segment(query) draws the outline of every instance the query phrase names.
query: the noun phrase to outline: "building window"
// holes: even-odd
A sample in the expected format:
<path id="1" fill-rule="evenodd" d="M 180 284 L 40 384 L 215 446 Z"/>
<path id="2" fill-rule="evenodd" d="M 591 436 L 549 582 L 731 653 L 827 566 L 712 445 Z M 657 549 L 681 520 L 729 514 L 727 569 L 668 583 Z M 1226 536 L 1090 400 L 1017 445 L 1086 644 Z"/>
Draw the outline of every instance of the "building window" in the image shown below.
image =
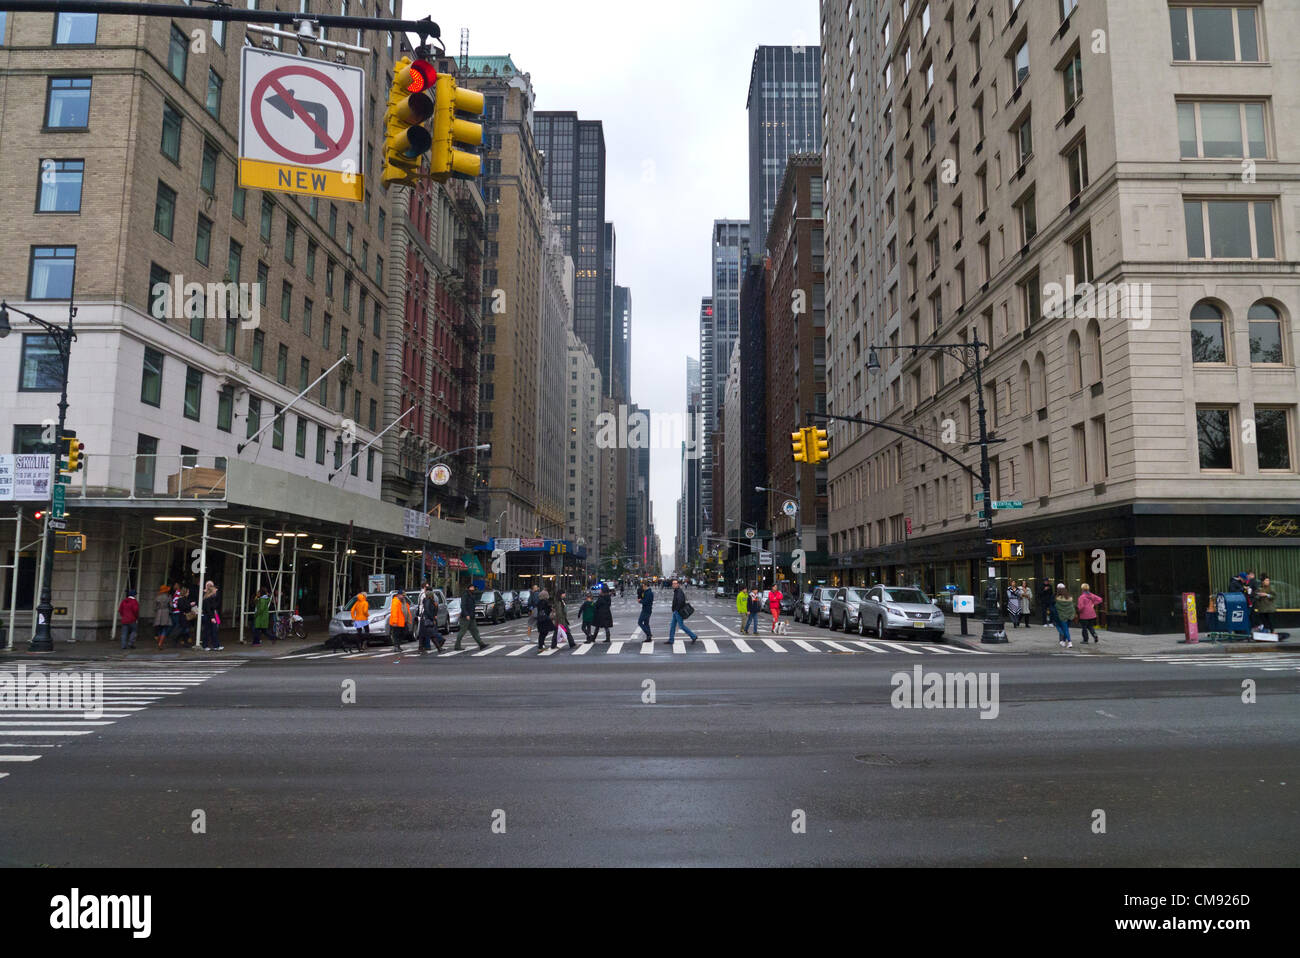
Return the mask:
<path id="1" fill-rule="evenodd" d="M 201 370 L 187 366 L 183 413 L 186 418 L 196 421 L 200 421 L 201 394 L 203 375 Z"/>
<path id="2" fill-rule="evenodd" d="M 1086 140 L 1080 139 L 1072 148 L 1068 149 L 1066 156 L 1070 194 L 1071 200 L 1076 197 L 1089 185 Z"/>
<path id="3" fill-rule="evenodd" d="M 151 263 L 147 299 L 150 305 L 150 314 L 155 318 L 165 322 L 167 318 L 164 306 L 166 299 L 170 294 L 171 274 L 167 269 L 155 263 Z"/>
<path id="4" fill-rule="evenodd" d="M 1194 364 L 1223 364 L 1227 362 L 1225 327 L 1223 312 L 1216 305 L 1208 301 L 1201 301 L 1191 309 L 1191 344 Z"/>
<path id="5" fill-rule="evenodd" d="M 287 346 L 282 344 L 278 347 L 277 354 L 277 361 L 276 380 L 279 384 L 283 385 L 287 383 L 287 373 L 288 351 Z"/>
<path id="6" fill-rule="evenodd" d="M 1033 154 L 1032 117 L 1027 116 L 1014 131 L 1017 149 L 1017 166 L 1023 166 Z"/>
<path id="7" fill-rule="evenodd" d="M 53 337 L 43 334 L 24 334 L 22 342 L 19 390 L 23 391 L 44 392 L 58 391 L 62 390 L 63 374 L 62 360 L 56 343 Z"/>
<path id="8" fill-rule="evenodd" d="M 140 400 L 145 404 L 160 408 L 161 400 L 162 375 L 164 359 L 164 353 L 146 346 L 143 360 L 142 381 Z"/>
<path id="9" fill-rule="evenodd" d="M 1289 428 L 1289 410 L 1284 407 L 1269 408 L 1257 406 L 1255 410 L 1258 466 L 1259 470 L 1292 471 L 1292 463 L 1289 450 L 1290 445 Z"/>
<path id="10" fill-rule="evenodd" d="M 1206 158 L 1263 158 L 1268 156 L 1265 121 L 1265 105 L 1261 102 L 1180 102 L 1177 107 L 1181 157 L 1185 159 Z"/>
<path id="11" fill-rule="evenodd" d="M 179 164 L 180 156 L 180 145 L 182 126 L 182 118 L 179 111 L 166 102 L 163 107 L 160 152 L 174 163 Z"/>
<path id="12" fill-rule="evenodd" d="M 1275 247 L 1273 206 L 1271 201 L 1221 200 L 1184 200 L 1189 259 L 1271 259 L 1275 257 Z"/>
<path id="13" fill-rule="evenodd" d="M 1091 283 L 1094 277 L 1090 229 L 1086 229 L 1069 243 L 1075 285 L 1086 282 Z"/>
<path id="14" fill-rule="evenodd" d="M 236 184 L 233 189 L 232 198 L 232 213 L 235 218 L 243 222 L 245 218 L 246 200 L 246 190 L 242 187 Z"/>
<path id="15" fill-rule="evenodd" d="M 313 301 L 309 298 L 305 298 L 303 312 L 303 334 L 308 337 L 311 337 L 312 327 L 312 315 L 314 307 Z"/>
<path id="16" fill-rule="evenodd" d="M 284 256 L 286 264 L 294 262 L 297 227 L 292 219 L 286 219 Z"/>
<path id="17" fill-rule="evenodd" d="M 1029 75 L 1029 58 L 1028 39 L 1018 46 L 1013 55 L 1013 74 L 1014 86 L 1018 88 Z"/>
<path id="18" fill-rule="evenodd" d="M 292 285 L 286 281 L 282 281 L 281 314 L 281 318 L 286 324 L 290 322 L 290 317 L 292 297 Z"/>
<path id="19" fill-rule="evenodd" d="M 318 423 L 316 433 L 315 462 L 324 465 L 326 457 L 326 428 Z"/>
<path id="20" fill-rule="evenodd" d="M 278 406 L 274 406 L 274 417 L 272 427 L 272 443 L 273 449 L 280 450 L 284 449 L 284 417 L 282 408 Z"/>
<path id="21" fill-rule="evenodd" d="M 374 398 L 369 401 L 369 408 L 368 427 L 373 433 L 377 428 L 377 402 Z"/>
<path id="22" fill-rule="evenodd" d="M 340 436 L 335 438 L 334 451 L 334 470 L 342 469 L 344 446 L 343 440 Z"/>
<path id="23" fill-rule="evenodd" d="M 259 303 L 263 306 L 267 305 L 268 298 L 269 276 L 269 266 L 259 260 L 257 268 L 257 282 Z"/>
<path id="24" fill-rule="evenodd" d="M 215 182 L 219 151 L 216 145 L 209 141 L 205 141 L 202 160 L 200 183 L 202 189 L 210 194 L 215 194 Z"/>
<path id="25" fill-rule="evenodd" d="M 225 388 L 218 393 L 218 411 L 217 426 L 221 431 L 230 432 L 232 428 L 234 402 L 233 397 L 233 389 Z"/>
<path id="26" fill-rule="evenodd" d="M 90 77 L 52 77 L 49 81 L 47 96 L 46 128 L 64 130 L 87 129 L 92 81 Z"/>
<path id="27" fill-rule="evenodd" d="M 55 45 L 90 45 L 96 43 L 97 31 L 97 13 L 58 13 L 55 19 L 54 41 Z"/>
<path id="28" fill-rule="evenodd" d="M 160 180 L 157 187 L 154 223 L 154 230 L 168 240 L 172 239 L 175 216 L 176 192 Z"/>
<path id="29" fill-rule="evenodd" d="M 240 275 L 242 264 L 242 249 L 241 245 L 232 239 L 229 244 L 227 273 L 225 278 L 227 282 L 238 282 Z"/>
<path id="30" fill-rule="evenodd" d="M 1060 72 L 1062 76 L 1064 93 L 1064 103 L 1066 111 L 1073 108 L 1083 95 L 1083 88 L 1081 58 L 1080 50 L 1076 49 Z"/>
<path id="31" fill-rule="evenodd" d="M 205 106 L 207 112 L 215 118 L 219 118 L 220 112 L 223 81 L 220 75 L 210 67 L 208 75 L 208 82 Z"/>
<path id="32" fill-rule="evenodd" d="M 1260 62 L 1259 39 L 1257 29 L 1256 7 L 1195 6 L 1191 7 L 1171 7 L 1169 11 L 1174 61 L 1185 62 Z"/>
<path id="33" fill-rule="evenodd" d="M 374 482 L 374 467 L 375 457 L 374 450 L 372 449 L 367 452 L 366 482 Z"/>
<path id="34" fill-rule="evenodd" d="M 225 323 L 225 333 L 223 346 L 226 353 L 232 356 L 236 353 L 237 320 L 230 316 Z"/>
<path id="35" fill-rule="evenodd" d="M 1021 245 L 1027 245 L 1034 237 L 1037 231 L 1035 194 L 1032 189 L 1021 199 L 1016 208 L 1020 226 L 1021 240 Z"/>
<path id="36" fill-rule="evenodd" d="M 32 246 L 29 271 L 28 300 L 62 300 L 71 298 L 75 273 L 76 247 Z"/>
<path id="37" fill-rule="evenodd" d="M 195 250 L 195 259 L 202 265 L 209 265 L 211 245 L 212 222 L 200 213 L 197 219 Z"/>
<path id="38" fill-rule="evenodd" d="M 173 25 L 171 31 L 171 35 L 168 54 L 168 69 L 178 82 L 185 85 L 189 40 L 185 33 L 177 26 Z"/>
<path id="39" fill-rule="evenodd" d="M 40 164 L 37 213 L 58 212 L 80 212 L 82 189 L 85 165 L 83 160 L 41 159 Z"/>
<path id="40" fill-rule="evenodd" d="M 137 449 L 135 467 L 135 490 L 137 495 L 152 496 L 154 492 L 159 439 L 143 434 L 137 434 Z"/>
<path id="41" fill-rule="evenodd" d="M 296 423 L 295 446 L 295 455 L 299 458 L 305 458 L 306 454 L 307 436 L 307 420 L 300 416 L 296 416 Z"/>
<path id="42" fill-rule="evenodd" d="M 1021 292 L 1020 298 L 1025 320 L 1026 329 L 1042 317 L 1040 293 L 1039 274 L 1034 272 L 1019 284 Z"/>
<path id="43" fill-rule="evenodd" d="M 1282 324 L 1280 314 L 1274 306 L 1265 302 L 1258 302 L 1251 306 L 1248 316 L 1250 352 L 1252 364 L 1283 364 Z"/>
<path id="44" fill-rule="evenodd" d="M 337 219 L 337 208 L 336 204 L 331 203 L 330 208 L 328 222 L 328 232 L 333 239 L 336 235 Z"/>
<path id="45" fill-rule="evenodd" d="M 247 425 L 246 432 L 246 438 L 251 439 L 260 431 L 261 398 L 250 395 L 248 401 Z"/>
<path id="46" fill-rule="evenodd" d="M 379 356 L 378 352 L 372 350 L 371 354 L 370 377 L 372 383 L 379 383 Z"/>
<path id="47" fill-rule="evenodd" d="M 264 339 L 264 333 L 260 330 L 255 330 L 254 334 L 251 360 L 251 364 L 254 371 L 261 372 L 263 367 Z"/>
<path id="48" fill-rule="evenodd" d="M 1231 424 L 1231 410 L 1227 408 L 1197 407 L 1196 414 L 1199 457 L 1199 465 L 1202 470 L 1225 470 L 1230 471 L 1234 469 Z"/>
<path id="49" fill-rule="evenodd" d="M 46 427 L 40 424 L 18 424 L 14 426 L 12 454 L 39 454 L 48 453 L 48 448 L 43 441 L 43 435 Z M 0 17 L 0 30 L 3 30 L 3 19 Z"/>
<path id="50" fill-rule="evenodd" d="M 272 235 L 273 224 L 274 204 L 270 198 L 264 196 L 262 201 L 261 208 L 260 235 L 265 242 L 269 243 Z"/>

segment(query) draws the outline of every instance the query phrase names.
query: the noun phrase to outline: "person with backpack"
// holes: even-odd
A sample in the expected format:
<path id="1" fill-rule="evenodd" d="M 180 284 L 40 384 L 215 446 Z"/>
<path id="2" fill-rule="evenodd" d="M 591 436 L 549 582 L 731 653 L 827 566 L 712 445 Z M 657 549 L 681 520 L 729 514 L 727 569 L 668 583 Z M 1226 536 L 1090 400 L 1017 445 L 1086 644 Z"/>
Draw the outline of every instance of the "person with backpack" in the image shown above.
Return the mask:
<path id="1" fill-rule="evenodd" d="M 748 630 L 748 625 L 749 595 L 744 589 L 740 589 L 737 594 L 736 603 L 736 607 L 742 626 L 742 634 L 747 634 Z M 755 627 L 755 635 L 757 631 Z"/>
<path id="2" fill-rule="evenodd" d="M 638 627 L 646 634 L 643 643 L 652 642 L 651 619 L 654 596 L 653 589 L 648 584 L 637 589 L 640 595 L 641 611 L 638 620 Z"/>
<path id="3" fill-rule="evenodd" d="M 687 599 L 678 579 L 674 579 L 672 583 L 673 588 L 672 615 L 669 637 L 667 643 L 670 647 L 674 642 L 676 631 L 679 625 L 690 638 L 693 645 L 699 637 L 686 624 L 686 619 L 689 615 Z"/>
<path id="4" fill-rule="evenodd" d="M 611 591 L 606 584 L 602 589 L 595 603 L 594 620 L 594 627 L 596 635 L 603 628 L 606 634 L 605 642 L 610 643 L 613 624 L 611 604 L 612 596 Z"/>
<path id="5" fill-rule="evenodd" d="M 1096 626 L 1098 619 L 1097 607 L 1104 602 L 1103 598 L 1091 592 L 1089 584 L 1083 583 L 1081 587 L 1081 593 L 1076 602 L 1081 634 L 1081 644 L 1087 644 L 1089 632 L 1095 645 L 1100 643 L 1096 630 Z"/>
<path id="6" fill-rule="evenodd" d="M 118 608 L 118 617 L 122 628 L 121 639 L 121 650 L 134 649 L 138 630 L 139 614 L 139 604 L 134 590 L 128 589 Z"/>
<path id="7" fill-rule="evenodd" d="M 410 620 L 409 602 L 400 590 L 393 594 L 390 605 L 389 618 L 389 632 L 394 651 L 398 653 L 402 653 L 402 643 L 408 634 L 408 624 Z"/>
<path id="8" fill-rule="evenodd" d="M 1069 630 L 1070 622 L 1076 618 L 1076 609 L 1074 601 L 1064 583 L 1058 584 L 1055 598 L 1052 605 L 1053 622 L 1060 636 L 1059 644 L 1066 648 L 1073 648 Z"/>
<path id="9" fill-rule="evenodd" d="M 445 639 L 438 628 L 437 622 L 439 607 L 435 594 L 426 584 L 422 591 L 420 599 L 418 634 L 419 644 L 419 654 L 426 655 L 435 645 L 437 651 L 441 652 Z"/>

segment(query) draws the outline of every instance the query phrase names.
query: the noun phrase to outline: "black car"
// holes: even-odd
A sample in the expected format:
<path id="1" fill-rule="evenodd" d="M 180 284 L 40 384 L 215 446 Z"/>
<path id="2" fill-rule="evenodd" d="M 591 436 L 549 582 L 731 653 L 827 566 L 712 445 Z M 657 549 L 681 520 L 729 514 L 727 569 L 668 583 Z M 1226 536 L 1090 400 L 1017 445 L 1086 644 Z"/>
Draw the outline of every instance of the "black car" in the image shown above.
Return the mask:
<path id="1" fill-rule="evenodd" d="M 502 592 L 490 590 L 480 594 L 474 613 L 477 621 L 488 621 L 499 624 L 507 621 L 507 612 Z"/>
<path id="2" fill-rule="evenodd" d="M 503 591 L 502 597 L 506 610 L 507 619 L 513 619 L 518 617 L 523 614 L 523 606 L 521 602 L 521 593 L 510 591 Z"/>
<path id="3" fill-rule="evenodd" d="M 793 617 L 796 622 L 812 624 L 812 614 L 811 610 L 816 599 L 814 592 L 811 590 L 803 592 L 798 598 L 794 608 Z"/>

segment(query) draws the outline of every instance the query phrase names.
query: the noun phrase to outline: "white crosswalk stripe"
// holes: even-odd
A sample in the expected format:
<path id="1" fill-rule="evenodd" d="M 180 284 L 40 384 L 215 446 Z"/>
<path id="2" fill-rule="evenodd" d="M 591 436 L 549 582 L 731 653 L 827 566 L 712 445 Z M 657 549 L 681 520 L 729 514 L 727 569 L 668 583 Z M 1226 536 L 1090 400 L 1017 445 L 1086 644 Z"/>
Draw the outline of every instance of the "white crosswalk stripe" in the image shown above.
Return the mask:
<path id="1" fill-rule="evenodd" d="M 1124 660 L 1148 663 L 1171 664 L 1203 668 L 1257 669 L 1265 671 L 1300 671 L 1300 653 L 1281 652 L 1259 653 L 1220 653 L 1175 652 L 1124 656 Z"/>
<path id="2" fill-rule="evenodd" d="M 31 693 L 21 702 L 6 697 L 6 707 L 0 708 L 0 763 L 12 768 L 32 765 L 48 753 L 85 736 L 96 734 L 157 702 L 174 702 L 187 691 L 244 662 L 240 660 L 207 660 L 197 664 L 156 662 L 119 666 L 112 662 L 95 669 L 93 662 L 77 667 L 27 666 L 28 691 L 33 675 L 45 675 L 44 688 L 52 691 L 61 675 L 78 676 L 87 697 L 56 699 L 50 691 L 44 699 L 31 699 Z M 9 772 L 0 772 L 0 779 L 11 777 Z M 0 662 L 0 671 L 7 671 L 8 666 Z M 73 707 L 87 705 L 89 709 Z"/>

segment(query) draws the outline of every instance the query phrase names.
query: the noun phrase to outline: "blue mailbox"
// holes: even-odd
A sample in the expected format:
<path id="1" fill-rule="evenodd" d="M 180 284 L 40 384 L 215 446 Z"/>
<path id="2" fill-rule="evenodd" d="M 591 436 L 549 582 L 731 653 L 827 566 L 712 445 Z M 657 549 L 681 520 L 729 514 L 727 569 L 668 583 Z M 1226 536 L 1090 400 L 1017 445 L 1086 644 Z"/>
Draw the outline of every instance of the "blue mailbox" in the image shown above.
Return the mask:
<path id="1" fill-rule="evenodd" d="M 1231 592 L 1215 594 L 1213 610 L 1209 615 L 1209 626 L 1211 631 L 1221 632 L 1251 634 L 1250 614 L 1244 593 Z"/>

